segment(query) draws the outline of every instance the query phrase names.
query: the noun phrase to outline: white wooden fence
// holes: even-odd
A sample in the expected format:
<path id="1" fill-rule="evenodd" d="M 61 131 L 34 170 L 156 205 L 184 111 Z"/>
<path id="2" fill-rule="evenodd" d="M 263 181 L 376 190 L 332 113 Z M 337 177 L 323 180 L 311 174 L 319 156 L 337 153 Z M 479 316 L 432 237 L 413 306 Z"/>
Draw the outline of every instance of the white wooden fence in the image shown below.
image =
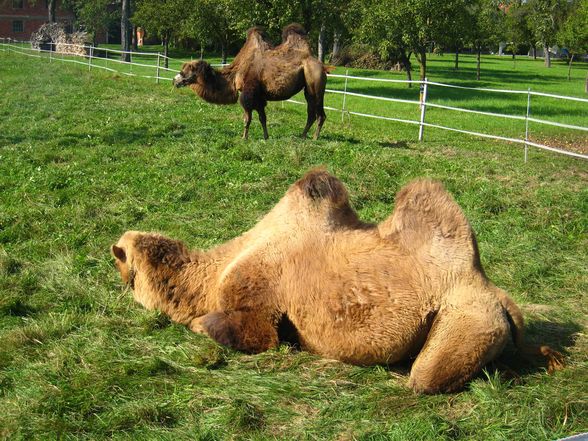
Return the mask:
<path id="1" fill-rule="evenodd" d="M 326 89 L 327 93 L 342 94 L 342 108 L 325 107 L 325 109 L 340 112 L 342 120 L 352 115 L 410 124 L 419 125 L 418 140 L 423 141 L 425 127 L 429 127 L 524 145 L 524 157 L 527 162 L 529 146 L 577 158 L 588 159 L 588 155 L 574 152 L 530 141 L 529 136 L 529 122 L 562 128 L 561 129 L 588 132 L 588 127 L 549 121 L 531 117 L 531 96 L 539 96 L 588 104 L 588 99 L 537 92 L 516 90 L 466 87 L 435 82 L 414 80 L 413 81 L 350 76 L 347 71 L 345 75 L 330 74 L 329 77 L 344 79 L 344 90 Z M 160 80 L 173 81 L 173 77 L 164 76 L 168 72 L 176 74 L 178 70 L 164 67 L 161 63 L 165 60 L 181 63 L 182 60 L 166 57 L 160 53 L 122 51 L 91 46 L 78 46 L 85 50 L 86 57 L 58 53 L 52 50 L 32 49 L 29 42 L 19 42 L 8 39 L 0 38 L 0 51 L 15 53 L 27 56 L 47 59 L 51 62 L 56 60 L 86 65 L 88 69 L 97 68 L 119 73 L 125 75 L 154 79 L 158 84 Z M 471 90 L 482 93 L 486 92 L 510 94 L 527 95 L 526 115 L 516 115 L 488 112 L 438 104 L 427 101 L 430 86 L 437 87 Z M 426 122 L 426 108 L 436 108 L 452 111 L 469 113 L 492 117 L 525 121 L 525 134 L 519 138 L 500 136 L 492 134 L 470 131 Z M 420 120 L 401 119 L 357 112 L 350 109 L 346 97 L 358 97 L 370 100 L 379 100 L 420 106 Z M 359 81 L 385 83 L 407 83 L 420 84 L 422 100 L 409 100 L 363 94 L 347 91 L 349 79 Z M 154 61 L 153 65 L 131 61 L 135 57 L 152 57 Z M 142 72 L 133 72 L 132 66 L 153 69 L 153 75 Z M 122 61 L 119 56 L 127 52 L 131 58 L 130 62 Z M 122 65 L 130 66 L 128 72 L 114 67 Z M 300 104 L 306 103 L 290 99 L 289 102 Z M 104 60 L 104 65 L 98 64 L 93 60 Z M 588 105 L 586 105 L 586 115 L 588 115 Z M 115 54 L 113 59 L 109 54 Z"/>

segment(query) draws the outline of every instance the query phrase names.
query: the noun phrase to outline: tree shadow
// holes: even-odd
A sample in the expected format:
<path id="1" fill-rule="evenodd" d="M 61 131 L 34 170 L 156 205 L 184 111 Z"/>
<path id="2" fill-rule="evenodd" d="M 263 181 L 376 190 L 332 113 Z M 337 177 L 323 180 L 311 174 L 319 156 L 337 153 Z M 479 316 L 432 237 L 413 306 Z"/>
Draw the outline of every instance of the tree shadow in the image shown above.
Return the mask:
<path id="1" fill-rule="evenodd" d="M 393 141 L 384 141 L 378 142 L 378 145 L 383 148 L 402 149 L 406 149 L 413 150 L 411 149 L 413 148 L 409 147 L 408 141 L 404 140 L 397 140 Z"/>

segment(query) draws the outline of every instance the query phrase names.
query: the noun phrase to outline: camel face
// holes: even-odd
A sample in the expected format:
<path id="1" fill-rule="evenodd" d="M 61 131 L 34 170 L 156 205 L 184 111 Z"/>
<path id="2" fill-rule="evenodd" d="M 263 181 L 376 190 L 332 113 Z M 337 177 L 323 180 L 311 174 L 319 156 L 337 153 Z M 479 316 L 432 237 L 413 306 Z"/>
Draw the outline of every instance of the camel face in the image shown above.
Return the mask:
<path id="1" fill-rule="evenodd" d="M 200 60 L 194 62 L 184 63 L 181 70 L 174 78 L 173 83 L 176 88 L 184 87 L 188 85 L 196 82 L 199 69 Z"/>
<path id="2" fill-rule="evenodd" d="M 115 264 L 120 274 L 122 280 L 124 284 L 129 286 L 134 290 L 134 284 L 135 272 L 132 265 L 133 257 L 132 251 L 133 247 L 132 245 L 135 237 L 137 236 L 137 232 L 133 231 L 128 231 L 121 237 L 117 243 L 111 246 L 111 252 L 115 260 Z"/>

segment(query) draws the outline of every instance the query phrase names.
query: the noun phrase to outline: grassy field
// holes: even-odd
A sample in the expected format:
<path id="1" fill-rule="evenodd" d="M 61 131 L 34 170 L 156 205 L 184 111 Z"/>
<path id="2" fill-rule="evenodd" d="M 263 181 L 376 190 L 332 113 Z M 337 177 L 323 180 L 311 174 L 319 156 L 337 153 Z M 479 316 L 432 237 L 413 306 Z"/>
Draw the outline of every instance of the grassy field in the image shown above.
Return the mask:
<path id="1" fill-rule="evenodd" d="M 416 127 L 354 118 L 350 124 L 340 124 L 340 115 L 330 112 L 320 141 L 299 140 L 305 117 L 302 105 L 272 103 L 267 113 L 271 139 L 263 142 L 258 122 L 253 123 L 249 141 L 240 140 L 242 121 L 239 106 L 211 106 L 194 97 L 190 91 L 71 64 L 56 63 L 0 52 L 0 410 L 0 437 L 10 439 L 188 439 L 419 440 L 440 439 L 505 440 L 554 439 L 588 430 L 588 296 L 588 162 L 534 150 L 524 165 L 521 147 L 439 131 L 427 131 L 426 143 L 416 143 Z M 143 310 L 122 287 L 108 249 L 126 229 L 153 230 L 184 240 L 191 248 L 209 248 L 250 228 L 309 167 L 323 164 L 348 185 L 353 204 L 364 220 L 381 221 L 392 211 L 395 191 L 416 176 L 440 178 L 466 212 L 476 232 L 488 277 L 511 294 L 524 309 L 530 342 L 545 342 L 566 353 L 567 368 L 549 376 L 539 360 L 520 360 L 510 350 L 459 394 L 418 397 L 405 387 L 409 366 L 357 367 L 322 359 L 286 346 L 254 357 L 227 350 L 153 312 Z M 483 86 L 532 88 L 582 96 L 580 74 L 571 82 L 564 81 L 561 65 L 550 71 L 521 60 L 513 72 L 511 60 L 496 60 L 495 70 L 486 74 Z M 449 57 L 431 61 L 431 79 L 474 83 L 466 58 L 459 74 L 450 72 Z M 569 110 L 586 127 L 586 116 L 578 107 L 558 104 L 550 110 L 556 118 Z M 500 119 L 488 129 L 506 131 Z M 476 106 L 504 106 L 471 99 Z"/>

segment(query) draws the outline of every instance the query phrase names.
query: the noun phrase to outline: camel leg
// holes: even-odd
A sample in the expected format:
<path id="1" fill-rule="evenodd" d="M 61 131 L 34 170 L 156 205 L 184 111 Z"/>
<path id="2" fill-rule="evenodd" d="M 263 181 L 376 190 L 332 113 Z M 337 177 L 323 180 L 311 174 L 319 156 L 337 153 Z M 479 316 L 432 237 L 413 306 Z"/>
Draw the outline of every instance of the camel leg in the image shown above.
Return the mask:
<path id="1" fill-rule="evenodd" d="M 322 96 L 321 97 L 317 99 L 317 108 L 316 113 L 317 125 L 315 133 L 313 137 L 314 140 L 318 139 L 319 136 L 323 125 L 326 119 L 326 115 L 324 111 L 323 100 Z"/>
<path id="2" fill-rule="evenodd" d="M 225 311 L 209 313 L 202 317 L 200 324 L 203 330 L 212 338 L 219 343 L 237 350 L 249 353 L 257 353 L 265 351 L 278 345 L 279 341 L 278 337 L 277 326 L 270 321 L 264 314 L 261 314 L 257 311 L 234 310 L 230 311 Z"/>
<path id="3" fill-rule="evenodd" d="M 499 355 L 509 338 L 510 328 L 506 317 L 502 316 L 493 317 L 479 311 L 469 310 L 453 309 L 438 312 L 424 346 L 412 366 L 409 384 L 416 392 L 425 393 L 453 392 L 462 388 L 467 381 L 480 371 L 482 367 Z"/>
<path id="4" fill-rule="evenodd" d="M 244 124 L 245 124 L 242 138 L 244 139 L 248 139 L 248 133 L 252 118 L 252 110 L 250 110 L 244 109 Z"/>
<path id="5" fill-rule="evenodd" d="M 316 102 L 314 96 L 308 92 L 307 88 L 305 88 L 304 91 L 305 98 L 307 102 L 307 122 L 302 134 L 302 138 L 306 138 L 309 131 L 316 118 Z"/>
<path id="6" fill-rule="evenodd" d="M 259 119 L 263 129 L 264 139 L 268 139 L 269 138 L 267 129 L 266 118 L 265 108 L 261 106 L 258 110 Z"/>

